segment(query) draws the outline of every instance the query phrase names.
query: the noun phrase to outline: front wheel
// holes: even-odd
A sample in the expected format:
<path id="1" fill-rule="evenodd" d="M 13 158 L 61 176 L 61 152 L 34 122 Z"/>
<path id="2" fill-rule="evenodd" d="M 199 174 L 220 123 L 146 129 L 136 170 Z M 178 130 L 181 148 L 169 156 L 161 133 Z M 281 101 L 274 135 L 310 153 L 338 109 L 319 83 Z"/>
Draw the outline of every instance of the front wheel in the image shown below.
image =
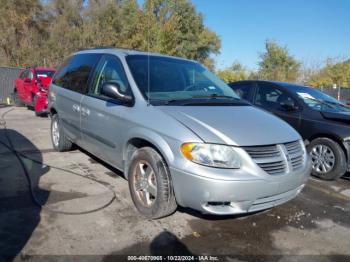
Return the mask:
<path id="1" fill-rule="evenodd" d="M 131 196 L 134 203 L 139 212 L 146 217 L 151 219 L 155 219 L 167 216 L 174 212 L 177 207 L 169 170 L 166 163 L 157 151 L 149 147 L 145 147 L 137 150 L 132 156 L 128 170 L 128 179 Z"/>
<path id="2" fill-rule="evenodd" d="M 72 142 L 68 139 L 63 130 L 60 124 L 60 120 L 58 114 L 54 114 L 51 119 L 51 138 L 53 146 L 55 150 L 61 152 L 68 151 L 72 149 Z"/>
<path id="3" fill-rule="evenodd" d="M 344 151 L 338 143 L 328 138 L 316 138 L 307 146 L 312 162 L 312 175 L 325 180 L 334 180 L 344 175 L 347 169 L 346 159 Z"/>

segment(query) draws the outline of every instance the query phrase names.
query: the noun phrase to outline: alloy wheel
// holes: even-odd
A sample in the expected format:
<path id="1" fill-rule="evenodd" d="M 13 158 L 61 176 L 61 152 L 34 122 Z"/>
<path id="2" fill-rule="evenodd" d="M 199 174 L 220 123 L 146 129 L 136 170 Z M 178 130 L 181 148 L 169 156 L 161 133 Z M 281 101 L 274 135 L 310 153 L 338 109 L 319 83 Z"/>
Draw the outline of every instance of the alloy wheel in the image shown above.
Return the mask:
<path id="1" fill-rule="evenodd" d="M 324 174 L 329 172 L 334 168 L 335 162 L 335 157 L 334 153 L 331 149 L 331 148 L 323 144 L 316 144 L 311 150 L 310 154 L 312 162 L 312 168 L 317 172 L 321 174 Z"/>
<path id="2" fill-rule="evenodd" d="M 155 173 L 153 169 L 150 164 L 142 160 L 137 163 L 132 175 L 134 176 L 134 181 L 133 186 L 137 197 L 144 207 L 148 207 L 152 206 L 156 200 L 157 194 L 157 182 Z"/>
<path id="3" fill-rule="evenodd" d="M 59 127 L 58 122 L 57 120 L 53 120 L 52 127 L 52 139 L 55 146 L 58 147 L 59 145 Z"/>

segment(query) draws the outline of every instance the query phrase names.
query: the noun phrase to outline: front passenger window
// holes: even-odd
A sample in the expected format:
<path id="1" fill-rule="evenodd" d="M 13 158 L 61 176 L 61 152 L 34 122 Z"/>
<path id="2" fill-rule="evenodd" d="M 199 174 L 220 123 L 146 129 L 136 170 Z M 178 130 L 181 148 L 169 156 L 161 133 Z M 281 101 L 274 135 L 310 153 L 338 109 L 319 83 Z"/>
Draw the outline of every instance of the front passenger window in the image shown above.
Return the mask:
<path id="1" fill-rule="evenodd" d="M 110 56 L 103 57 L 98 66 L 97 72 L 96 72 L 93 80 L 92 93 L 95 95 L 100 95 L 102 86 L 106 82 L 118 84 L 122 93 L 126 94 L 128 90 L 128 82 L 121 63 L 117 58 Z"/>
<path id="2" fill-rule="evenodd" d="M 275 87 L 271 85 L 259 84 L 258 92 L 257 92 L 255 104 L 264 108 L 269 109 L 279 110 L 283 110 L 283 104 L 287 104 L 291 106 L 296 106 L 297 104 L 293 98 L 287 93 L 286 92 Z"/>

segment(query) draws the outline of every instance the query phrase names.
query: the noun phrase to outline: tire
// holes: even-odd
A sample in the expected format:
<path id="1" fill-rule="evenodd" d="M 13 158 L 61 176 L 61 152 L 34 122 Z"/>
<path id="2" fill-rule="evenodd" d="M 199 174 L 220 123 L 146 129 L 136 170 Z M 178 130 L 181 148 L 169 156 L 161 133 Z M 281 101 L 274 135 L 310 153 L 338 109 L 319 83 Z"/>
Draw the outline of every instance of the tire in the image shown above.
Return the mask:
<path id="1" fill-rule="evenodd" d="M 58 114 L 54 114 L 51 119 L 51 139 L 54 149 L 59 152 L 63 152 L 71 150 L 73 145 L 71 141 L 68 139 L 63 130 L 60 124 L 60 120 Z M 57 138 L 54 134 L 54 131 L 56 135 L 58 132 L 58 136 Z M 57 127 L 56 125 L 57 123 Z"/>
<path id="2" fill-rule="evenodd" d="M 312 175 L 324 180 L 334 180 L 339 178 L 345 174 L 347 167 L 346 157 L 344 152 L 340 145 L 336 142 L 328 138 L 322 137 L 324 138 L 317 138 L 311 141 L 311 142 L 307 147 L 309 153 L 312 161 Z M 323 169 L 321 163 L 325 163 L 326 161 L 332 169 L 326 170 L 324 165 Z M 330 164 L 332 161 L 333 158 L 333 165 Z M 324 152 L 322 157 L 322 153 L 319 152 Z"/>
<path id="3" fill-rule="evenodd" d="M 133 202 L 138 211 L 144 216 L 149 219 L 156 219 L 170 215 L 176 210 L 177 206 L 172 184 L 170 173 L 167 164 L 157 151 L 150 147 L 144 147 L 135 151 L 130 160 L 128 170 L 128 180 L 130 192 Z M 149 198 L 153 198 L 151 203 L 145 203 L 147 193 L 144 193 L 152 187 L 156 190 L 156 194 L 149 193 Z M 148 177 L 143 182 L 147 181 L 146 184 L 146 188 L 138 190 L 140 187 L 140 177 L 144 178 Z M 141 175 L 141 169 L 143 169 L 145 175 Z"/>
<path id="4" fill-rule="evenodd" d="M 24 104 L 23 103 L 19 98 L 17 90 L 15 89 L 13 94 L 13 98 L 15 106 L 18 107 L 22 107 Z"/>

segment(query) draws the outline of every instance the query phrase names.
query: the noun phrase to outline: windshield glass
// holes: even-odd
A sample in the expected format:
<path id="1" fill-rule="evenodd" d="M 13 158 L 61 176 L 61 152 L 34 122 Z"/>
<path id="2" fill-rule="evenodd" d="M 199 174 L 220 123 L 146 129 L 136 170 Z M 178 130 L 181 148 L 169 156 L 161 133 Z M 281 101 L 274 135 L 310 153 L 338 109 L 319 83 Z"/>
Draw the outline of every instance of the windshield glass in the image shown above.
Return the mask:
<path id="1" fill-rule="evenodd" d="M 126 59 L 132 74 L 138 86 L 144 97 L 153 100 L 159 100 L 163 101 L 191 99 L 210 98 L 239 99 L 239 98 L 232 89 L 207 69 L 196 62 L 173 58 L 155 56 L 139 55 L 128 55 Z"/>
<path id="2" fill-rule="evenodd" d="M 345 111 L 350 111 L 350 108 L 345 105 L 334 98 L 316 89 L 305 87 L 294 86 L 292 87 L 298 95 L 303 100 L 306 105 L 315 110 L 320 111 L 326 110 Z"/>
<path id="3" fill-rule="evenodd" d="M 55 71 L 39 70 L 37 70 L 36 73 L 37 78 L 42 77 L 50 77 L 52 78 L 55 72 Z"/>

